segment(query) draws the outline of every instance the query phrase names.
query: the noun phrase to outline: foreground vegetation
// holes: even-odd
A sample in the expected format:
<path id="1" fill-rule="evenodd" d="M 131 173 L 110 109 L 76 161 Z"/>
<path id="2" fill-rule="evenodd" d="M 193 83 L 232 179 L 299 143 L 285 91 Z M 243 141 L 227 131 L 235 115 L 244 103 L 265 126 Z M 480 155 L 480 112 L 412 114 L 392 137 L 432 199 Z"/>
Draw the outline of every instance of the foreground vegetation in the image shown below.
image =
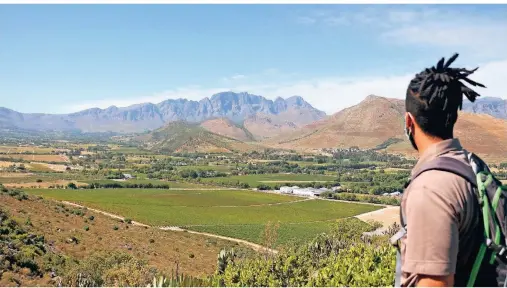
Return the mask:
<path id="1" fill-rule="evenodd" d="M 387 286 L 393 285 L 395 257 L 394 249 L 387 243 L 387 236 L 362 237 L 362 232 L 369 231 L 375 227 L 355 219 L 342 220 L 335 223 L 330 231 L 300 245 L 288 245 L 277 254 L 266 251 L 260 254 L 243 255 L 234 249 L 223 249 L 217 256 L 215 272 L 207 275 L 189 276 L 177 269 L 159 269 L 130 253 L 106 251 L 95 253 L 81 259 L 74 258 L 57 251 L 43 236 L 30 232 L 36 227 L 28 220 L 24 225 L 12 219 L 4 210 L 0 208 L 0 285 L 7 286 L 19 285 L 24 286 L 42 285 L 47 286 L 97 287 L 104 286 L 232 286 Z M 264 241 L 268 244 L 276 242 L 278 235 L 278 227 L 268 225 L 263 233 Z M 2 192 L 16 201 L 43 201 L 40 199 L 14 199 L 16 193 Z M 76 216 L 83 217 L 87 212 L 75 212 Z M 80 241 L 76 238 L 70 238 L 77 246 Z"/>
<path id="2" fill-rule="evenodd" d="M 303 245 L 291 246 L 277 255 L 266 255 L 240 261 L 235 261 L 233 252 L 229 252 L 225 262 L 212 277 L 213 284 L 220 286 L 260 286 L 264 287 L 273 286 L 287 286 L 291 287 L 302 286 L 331 286 L 335 287 L 346 286 L 352 287 L 389 286 L 394 285 L 395 259 L 395 250 L 388 243 L 388 236 L 395 231 L 394 227 L 383 236 L 362 237 L 363 232 L 371 229 L 366 223 L 350 219 L 337 222 L 334 230 L 329 233 L 320 235 L 311 241 Z"/>

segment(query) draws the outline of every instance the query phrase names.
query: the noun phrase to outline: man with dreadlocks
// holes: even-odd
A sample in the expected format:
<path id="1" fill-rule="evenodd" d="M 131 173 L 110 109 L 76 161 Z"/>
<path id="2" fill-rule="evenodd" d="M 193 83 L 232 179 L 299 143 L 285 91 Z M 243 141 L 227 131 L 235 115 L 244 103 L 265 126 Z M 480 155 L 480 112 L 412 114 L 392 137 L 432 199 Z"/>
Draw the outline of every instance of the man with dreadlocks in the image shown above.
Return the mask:
<path id="1" fill-rule="evenodd" d="M 449 67 L 459 55 L 455 54 L 446 63 L 443 57 L 436 66 L 424 70 L 412 79 L 406 92 L 405 132 L 414 149 L 419 152 L 419 160 L 412 172 L 412 180 L 407 185 L 402 199 L 401 210 L 402 234 L 395 235 L 393 243 L 398 243 L 400 260 L 397 265 L 397 273 L 396 286 L 421 286 L 425 287 L 444 286 L 466 286 L 482 240 L 481 211 L 472 184 L 464 178 L 443 168 L 428 168 L 427 165 L 435 165 L 435 160 L 444 157 L 454 158 L 467 165 L 473 173 L 467 157 L 468 152 L 463 149 L 458 139 L 454 138 L 453 130 L 464 95 L 472 102 L 480 95 L 466 86 L 464 82 L 474 86 L 486 87 L 467 78 L 478 68 L 471 70 Z M 497 286 L 496 279 L 483 268 L 475 281 L 474 285 Z"/>

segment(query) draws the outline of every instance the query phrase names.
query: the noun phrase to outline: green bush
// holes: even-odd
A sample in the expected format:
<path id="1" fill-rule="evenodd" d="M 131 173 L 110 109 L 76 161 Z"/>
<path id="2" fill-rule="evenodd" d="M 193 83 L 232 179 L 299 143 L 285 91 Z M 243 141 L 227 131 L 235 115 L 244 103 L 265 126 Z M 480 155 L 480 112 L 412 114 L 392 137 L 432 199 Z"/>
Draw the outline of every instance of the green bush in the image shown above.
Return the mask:
<path id="1" fill-rule="evenodd" d="M 67 185 L 68 190 L 69 189 L 77 189 L 77 187 L 75 183 L 71 182 Z"/>
<path id="2" fill-rule="evenodd" d="M 96 218 L 92 215 L 91 215 L 87 218 L 91 221 L 92 221 Z"/>
<path id="3" fill-rule="evenodd" d="M 292 246 L 275 255 L 259 256 L 241 261 L 220 261 L 216 272 L 211 278 L 213 286 L 363 286 L 392 286 L 394 282 L 395 258 L 395 251 L 388 241 L 388 236 L 362 237 L 363 232 L 371 230 L 371 226 L 358 220 L 341 220 L 331 234 L 322 234 L 306 245 L 300 246 Z"/>
<path id="4" fill-rule="evenodd" d="M 113 225 L 113 230 L 118 230 L 119 228 L 119 227 L 115 225 L 114 227 Z"/>
<path id="5" fill-rule="evenodd" d="M 89 226 L 85 226 L 84 229 L 85 231 L 89 231 Z"/>
<path id="6" fill-rule="evenodd" d="M 128 224 L 132 224 L 132 220 L 130 218 L 126 218 L 125 217 L 124 222 Z"/>

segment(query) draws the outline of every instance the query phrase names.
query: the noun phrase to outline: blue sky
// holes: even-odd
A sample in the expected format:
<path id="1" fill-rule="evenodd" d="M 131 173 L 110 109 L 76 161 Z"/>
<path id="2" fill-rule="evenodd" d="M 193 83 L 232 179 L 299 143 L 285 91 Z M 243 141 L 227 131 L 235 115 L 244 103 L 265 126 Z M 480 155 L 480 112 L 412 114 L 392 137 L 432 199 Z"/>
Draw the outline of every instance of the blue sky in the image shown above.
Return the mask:
<path id="1" fill-rule="evenodd" d="M 24 112 L 65 113 L 93 107 L 124 106 L 144 102 L 158 102 L 170 98 L 186 98 L 198 100 L 223 90 L 246 91 L 271 98 L 301 95 L 316 107 L 330 113 L 359 102 L 369 94 L 401 98 L 411 76 L 428 66 L 434 65 L 443 56 L 450 57 L 454 51 L 462 54 L 455 65 L 481 66 L 475 78 L 488 86 L 483 95 L 507 98 L 507 94 L 502 85 L 507 74 L 507 19 L 507 5 L 263 5 L 1 5 L 0 13 L 0 106 Z"/>

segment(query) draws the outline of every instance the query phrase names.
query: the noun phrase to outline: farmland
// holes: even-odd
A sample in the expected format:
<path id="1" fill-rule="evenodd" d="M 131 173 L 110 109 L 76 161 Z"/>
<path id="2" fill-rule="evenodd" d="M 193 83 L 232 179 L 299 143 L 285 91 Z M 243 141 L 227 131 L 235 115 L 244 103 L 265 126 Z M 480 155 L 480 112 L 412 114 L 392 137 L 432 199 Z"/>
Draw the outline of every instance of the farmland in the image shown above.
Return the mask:
<path id="1" fill-rule="evenodd" d="M 222 249 L 234 248 L 242 260 L 271 259 L 264 247 L 278 250 L 280 257 L 290 262 L 294 254 L 290 250 L 298 246 L 302 253 L 320 239 L 342 238 L 343 225 L 358 235 L 382 226 L 386 228 L 399 219 L 397 207 L 382 208 L 386 205 L 399 205 L 400 198 L 389 194 L 401 190 L 415 162 L 394 155 L 358 150 L 328 151 L 327 156 L 310 154 L 284 153 L 274 151 L 235 153 L 167 153 L 148 151 L 142 148 L 108 143 L 88 144 L 55 141 L 41 145 L 24 146 L 19 150 L 9 148 L 1 153 L 0 182 L 7 191 L 2 198 L 6 204 L 0 206 L 21 223 L 27 223 L 29 230 L 46 236 L 64 254 L 79 260 L 94 256 L 96 252 L 105 251 L 107 255 L 117 252 L 127 251 L 139 259 L 146 259 L 162 273 L 178 265 L 187 275 L 216 275 L 217 255 Z M 273 191 L 287 185 L 300 187 L 315 194 L 309 198 L 281 194 Z M 505 163 L 493 168 L 499 179 L 506 179 L 507 172 Z M 83 244 L 68 244 L 69 237 L 77 237 Z M 80 204 L 91 209 L 74 207 L 61 201 Z M 141 227 L 126 218 L 152 227 Z M 23 193 L 29 194 L 30 200 L 24 200 Z M 82 209 L 84 215 L 76 214 L 76 209 Z M 373 225 L 365 223 L 372 220 L 380 222 Z"/>
<path id="2" fill-rule="evenodd" d="M 66 156 L 56 155 L 46 154 L 48 155 L 40 154 L 29 154 L 31 155 L 25 154 L 10 154 L 6 155 L 10 158 L 15 159 L 20 159 L 29 161 L 48 162 L 68 162 L 68 158 Z"/>
<path id="3" fill-rule="evenodd" d="M 261 175 L 249 175 L 233 176 L 225 178 L 221 177 L 203 179 L 202 182 L 209 183 L 215 183 L 226 182 L 233 183 L 237 182 L 246 183 L 252 187 L 256 187 L 260 184 L 264 184 L 272 187 L 276 185 L 280 186 L 286 183 L 304 183 L 319 182 L 324 183 L 333 181 L 337 178 L 329 175 L 318 175 L 296 174 L 263 174 Z"/>
<path id="4" fill-rule="evenodd" d="M 127 217 L 143 223 L 158 226 L 177 226 L 186 227 L 191 230 L 207 232 L 258 242 L 260 233 L 267 222 L 281 222 L 280 244 L 305 235 L 309 237 L 319 233 L 327 231 L 334 220 L 372 211 L 380 207 L 363 204 L 356 204 L 309 199 L 258 192 L 225 190 L 186 190 L 182 191 L 158 189 L 105 189 L 83 190 L 33 189 L 26 192 L 52 199 L 70 201 L 90 207 L 107 211 Z"/>

